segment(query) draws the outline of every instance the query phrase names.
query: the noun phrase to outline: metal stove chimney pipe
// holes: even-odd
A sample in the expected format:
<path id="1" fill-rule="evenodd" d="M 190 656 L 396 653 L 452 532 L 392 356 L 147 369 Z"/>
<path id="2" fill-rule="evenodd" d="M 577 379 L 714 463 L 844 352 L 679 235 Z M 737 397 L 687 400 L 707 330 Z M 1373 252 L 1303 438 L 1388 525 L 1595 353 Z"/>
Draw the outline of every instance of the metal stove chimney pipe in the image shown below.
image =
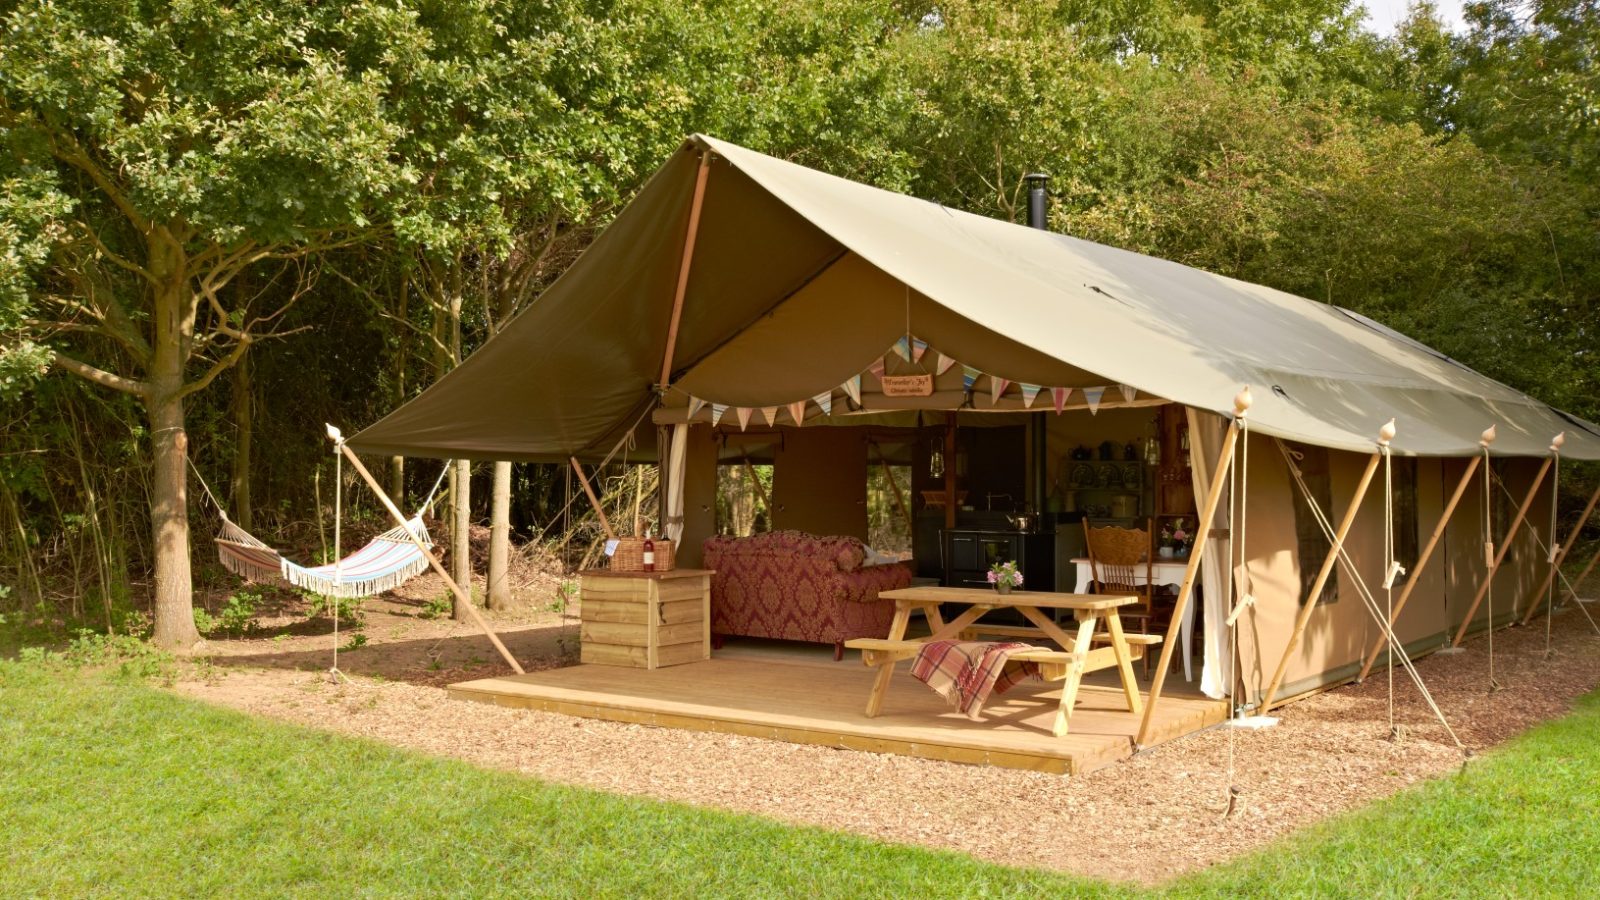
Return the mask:
<path id="1" fill-rule="evenodd" d="M 1047 455 L 1046 418 L 1042 412 L 1034 414 L 1029 431 L 1032 469 L 1030 505 L 1035 516 L 1043 514 L 1046 508 Z M 1027 226 L 1048 231 L 1048 174 L 1035 172 L 1023 176 L 1028 192 Z M 1051 584 L 1047 589 L 1054 588 Z"/>
<path id="2" fill-rule="evenodd" d="M 1029 227 L 1048 230 L 1048 201 L 1047 194 L 1049 175 L 1042 173 L 1031 173 L 1023 176 L 1028 192 L 1027 221 Z"/>

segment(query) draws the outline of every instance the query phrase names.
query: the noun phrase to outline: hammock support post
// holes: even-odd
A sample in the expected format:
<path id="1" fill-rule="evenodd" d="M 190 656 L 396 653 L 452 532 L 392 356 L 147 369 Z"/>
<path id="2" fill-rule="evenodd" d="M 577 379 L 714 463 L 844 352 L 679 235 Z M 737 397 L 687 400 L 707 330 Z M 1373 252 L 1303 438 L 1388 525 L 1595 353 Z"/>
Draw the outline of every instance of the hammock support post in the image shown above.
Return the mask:
<path id="1" fill-rule="evenodd" d="M 1185 611 L 1191 599 L 1201 560 L 1232 461 L 1240 429 L 1240 420 L 1246 416 L 1252 403 L 1249 387 L 1245 386 L 1234 399 L 1234 417 L 1229 423 L 1196 528 L 1194 545 L 1191 549 L 1167 633 L 1163 641 L 1159 661 L 1155 671 L 1135 743 L 1139 747 L 1145 746 L 1153 721 L 1153 715 L 1160 698 Z M 953 473 L 954 467 L 952 463 L 947 471 Z"/>
<path id="2" fill-rule="evenodd" d="M 1460 647 L 1476 613 L 1528 513 L 1537 494 L 1553 464 L 1554 456 L 1545 458 L 1497 551 L 1487 572 L 1452 642 L 1452 646 Z M 1494 623 L 1490 620 L 1488 627 L 1493 629 Z M 1486 478 L 1492 477 L 1492 473 L 1486 473 Z"/>
<path id="3" fill-rule="evenodd" d="M 349 461 L 396 521 L 405 530 L 436 572 L 442 577 L 458 601 L 470 614 L 503 658 L 517 674 L 525 674 L 523 669 L 479 612 L 470 597 L 445 569 L 431 550 L 409 527 L 406 518 L 360 460 L 346 445 L 339 430 L 330 424 L 328 431 L 330 439 L 334 440 L 339 451 Z"/>
<path id="4" fill-rule="evenodd" d="M 611 540 L 617 539 L 617 535 L 614 530 L 604 512 L 599 499 L 595 493 L 589 481 L 585 475 L 577 458 L 573 455 L 570 459 L 572 468 L 576 473 L 580 484 L 598 518 L 603 531 L 607 538 Z"/>
<path id="5" fill-rule="evenodd" d="M 1582 513 L 1575 523 L 1565 544 L 1555 549 L 1555 554 L 1546 577 L 1537 589 L 1530 594 L 1526 611 L 1522 619 L 1522 624 L 1527 624 L 1537 610 L 1539 597 L 1549 589 L 1574 544 L 1579 540 L 1581 532 L 1600 499 L 1600 486 L 1590 497 Z"/>
<path id="6" fill-rule="evenodd" d="M 1391 631 L 1420 580 L 1420 576 L 1444 534 L 1452 517 L 1482 461 L 1480 456 L 1474 456 L 1470 460 L 1466 470 L 1457 485 L 1428 541 L 1412 568 L 1412 572 L 1395 604 L 1388 622 L 1388 630 Z M 1374 642 L 1356 679 L 1357 684 L 1365 681 L 1388 639 L 1388 634 L 1380 634 Z"/>
<path id="7" fill-rule="evenodd" d="M 1372 454 L 1357 486 L 1322 566 L 1298 614 L 1288 642 L 1264 696 L 1261 708 L 1264 713 L 1270 710 L 1293 654 L 1298 648 L 1310 618 L 1316 609 L 1323 590 L 1338 563 L 1345 540 L 1356 519 L 1366 494 L 1384 454 L 1384 450 L 1393 436 L 1393 422 L 1380 431 L 1380 450 Z"/>

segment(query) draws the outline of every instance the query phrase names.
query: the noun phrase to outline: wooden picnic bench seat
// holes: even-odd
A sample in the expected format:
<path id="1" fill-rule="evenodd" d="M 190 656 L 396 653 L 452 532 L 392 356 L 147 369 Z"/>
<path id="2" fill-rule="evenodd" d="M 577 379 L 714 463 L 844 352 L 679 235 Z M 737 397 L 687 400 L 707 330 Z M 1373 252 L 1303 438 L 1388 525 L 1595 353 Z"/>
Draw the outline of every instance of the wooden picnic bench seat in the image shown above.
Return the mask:
<path id="1" fill-rule="evenodd" d="M 1040 629 L 1030 626 L 998 625 L 977 624 L 962 630 L 959 638 L 963 640 L 975 640 L 981 635 L 1043 640 L 1048 638 Z M 1147 647 L 1153 647 L 1160 644 L 1164 638 L 1160 634 L 1124 633 L 1124 641 L 1129 646 L 1130 658 L 1134 660 L 1140 659 L 1145 655 Z M 1097 644 L 1110 644 L 1111 636 L 1103 631 L 1093 635 L 1092 641 Z"/>
<path id="2" fill-rule="evenodd" d="M 1044 647 L 1035 647 L 1030 649 L 1013 651 L 1010 655 L 1011 660 L 1039 664 L 1041 678 L 1046 681 L 1060 681 L 1067 677 L 1069 666 L 1081 660 L 1089 671 L 1105 667 L 1103 656 L 1115 661 L 1110 647 L 1102 647 L 1081 655 L 1070 651 L 1054 650 Z M 920 640 L 900 640 L 864 638 L 846 641 L 845 647 L 862 651 L 864 665 L 879 666 L 914 657 L 925 643 Z"/>

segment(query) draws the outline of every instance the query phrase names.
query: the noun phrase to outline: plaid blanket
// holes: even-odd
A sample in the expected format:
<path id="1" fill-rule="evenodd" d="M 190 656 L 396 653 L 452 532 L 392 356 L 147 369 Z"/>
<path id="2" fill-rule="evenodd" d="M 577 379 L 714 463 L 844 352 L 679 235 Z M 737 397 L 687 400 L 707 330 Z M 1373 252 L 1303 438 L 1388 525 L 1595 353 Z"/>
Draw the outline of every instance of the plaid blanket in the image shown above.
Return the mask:
<path id="1" fill-rule="evenodd" d="M 989 642 L 942 640 L 923 644 L 913 662 L 911 674 L 948 700 L 963 714 L 974 720 L 980 719 L 982 706 L 991 693 L 1002 694 L 1023 680 L 1039 677 L 1039 668 L 1035 663 L 1010 661 L 1010 654 L 1016 650 L 1033 649 L 1030 645 L 1018 642 Z"/>

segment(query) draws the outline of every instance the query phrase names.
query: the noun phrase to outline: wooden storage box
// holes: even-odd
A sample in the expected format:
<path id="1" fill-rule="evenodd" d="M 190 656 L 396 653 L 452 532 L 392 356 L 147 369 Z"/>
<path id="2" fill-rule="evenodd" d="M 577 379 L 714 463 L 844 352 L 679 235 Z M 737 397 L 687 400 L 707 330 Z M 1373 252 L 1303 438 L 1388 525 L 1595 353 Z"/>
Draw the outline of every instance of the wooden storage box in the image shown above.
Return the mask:
<path id="1" fill-rule="evenodd" d="M 581 663 L 626 666 L 650 669 L 708 659 L 711 651 L 710 618 L 710 570 L 683 569 L 648 573 L 592 570 L 580 573 L 581 629 Z"/>

